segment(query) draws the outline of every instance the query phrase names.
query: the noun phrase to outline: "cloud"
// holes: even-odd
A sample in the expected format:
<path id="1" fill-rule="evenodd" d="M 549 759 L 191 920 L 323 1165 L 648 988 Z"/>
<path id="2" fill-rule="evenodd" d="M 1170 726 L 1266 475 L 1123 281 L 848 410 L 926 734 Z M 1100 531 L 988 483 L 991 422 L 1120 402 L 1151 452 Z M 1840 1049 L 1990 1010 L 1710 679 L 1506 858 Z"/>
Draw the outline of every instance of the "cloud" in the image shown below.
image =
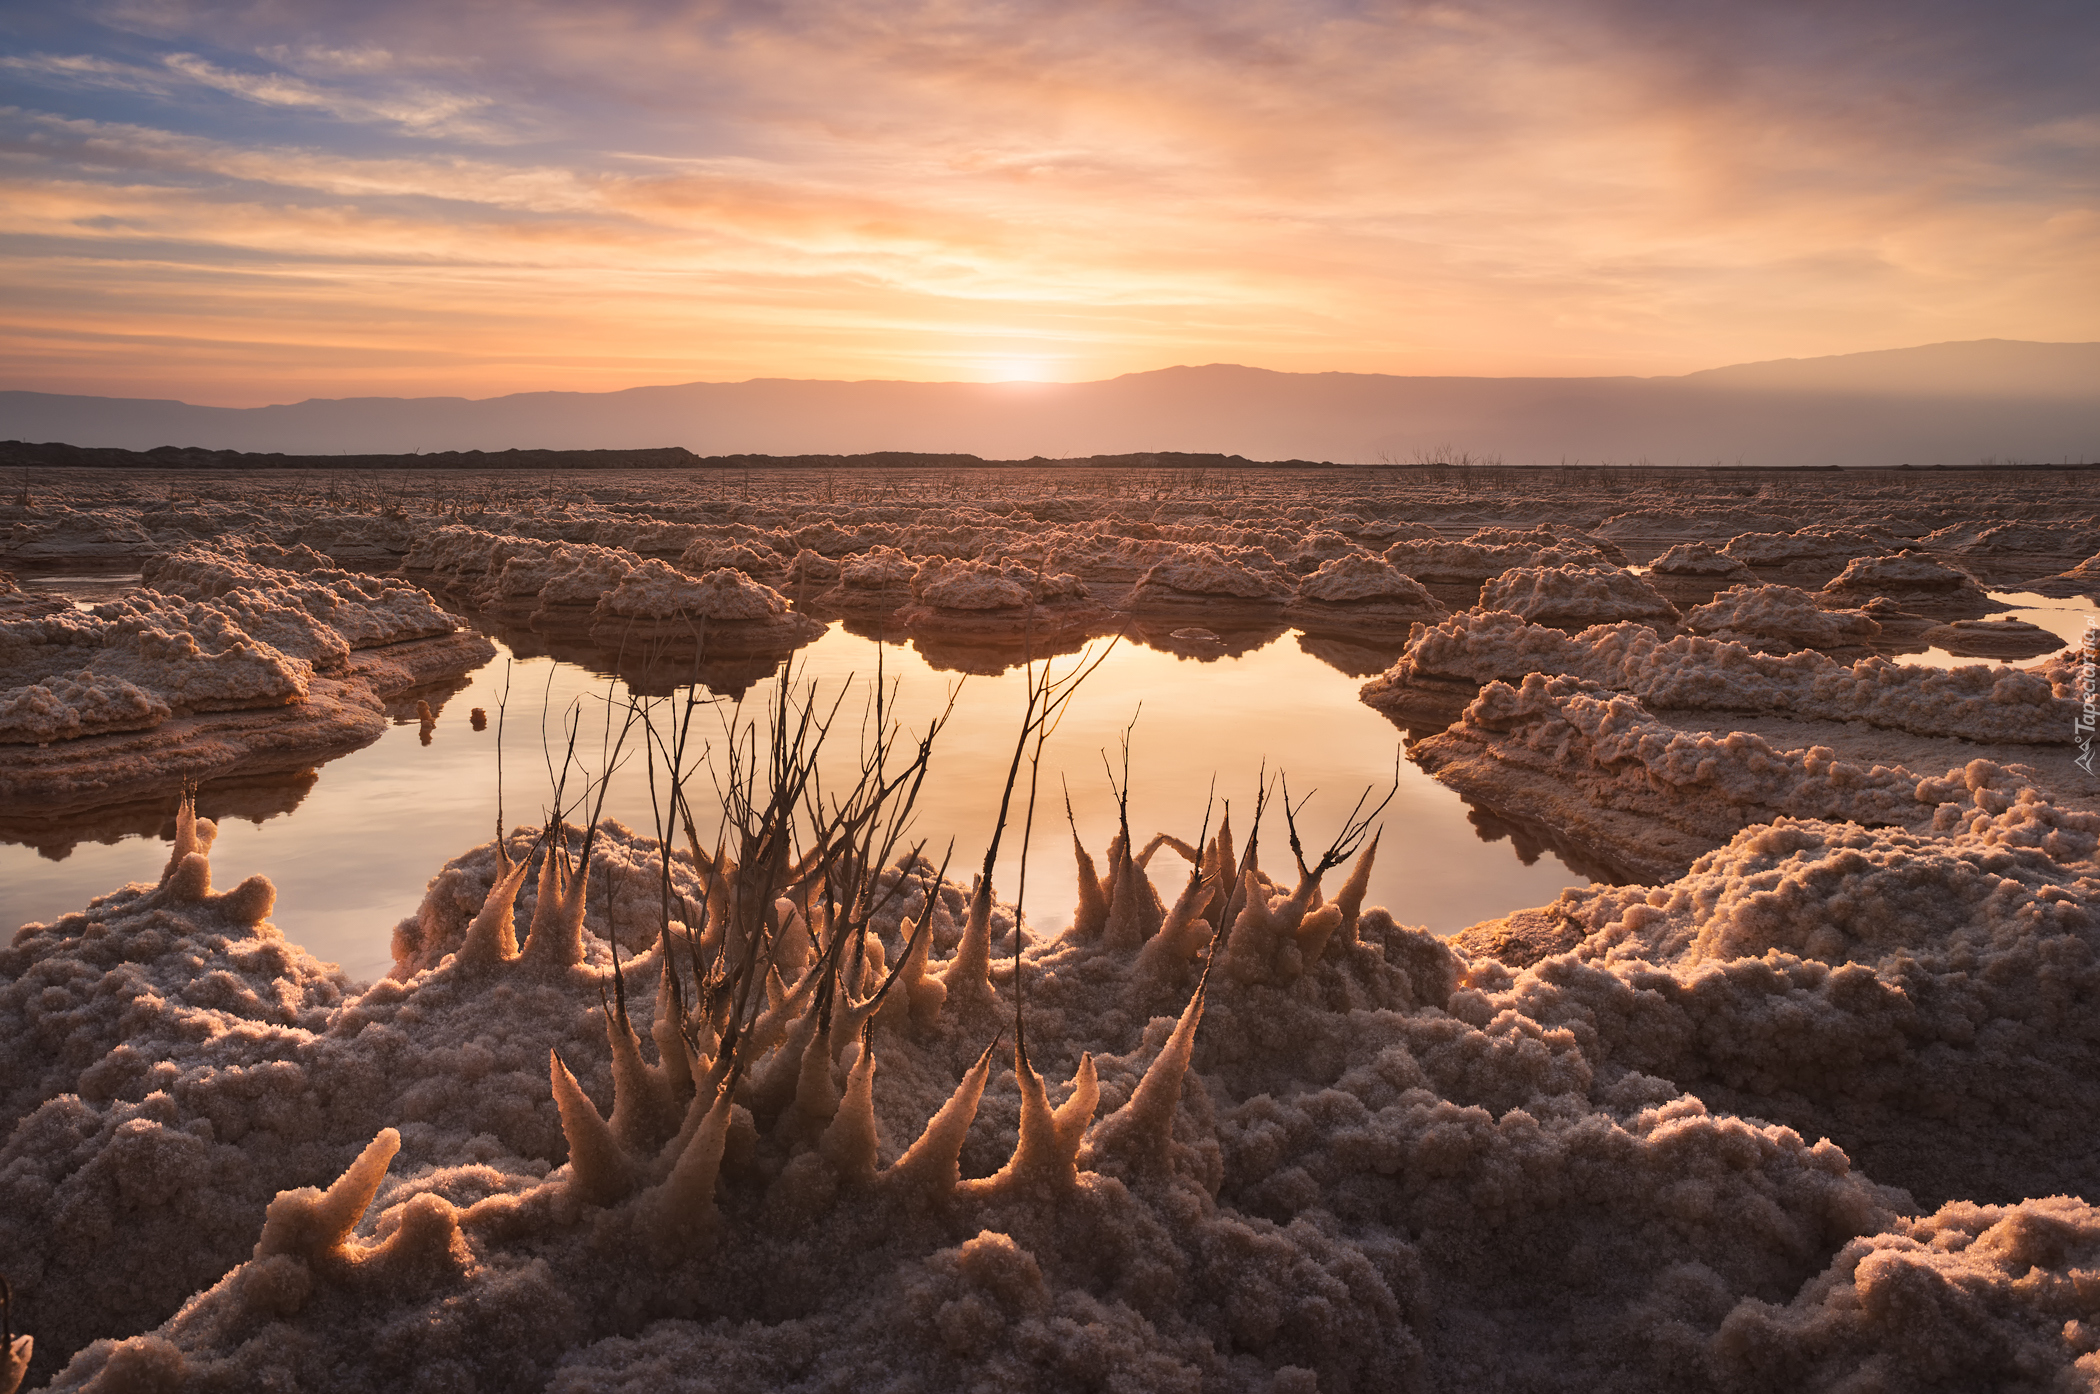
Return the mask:
<path id="1" fill-rule="evenodd" d="M 83 14 L 75 56 L 0 55 L 45 96 L 0 123 L 0 229 L 79 238 L 119 258 L 126 238 L 399 265 L 419 258 L 489 271 L 409 288 L 377 271 L 363 283 L 380 321 L 425 304 L 475 322 L 484 295 L 541 308 L 550 340 L 633 343 L 623 361 L 672 362 L 696 334 L 725 374 L 937 375 L 1036 348 L 1083 377 L 1186 360 L 1414 372 L 1679 371 L 1737 361 L 1968 337 L 2100 338 L 2093 59 L 2100 56 L 2100 18 L 2057 0 L 1733 4 L 1718 0 L 1007 0 L 629 0 L 472 3 L 126 0 Z M 36 220 L 42 189 L 81 209 L 62 234 Z"/>

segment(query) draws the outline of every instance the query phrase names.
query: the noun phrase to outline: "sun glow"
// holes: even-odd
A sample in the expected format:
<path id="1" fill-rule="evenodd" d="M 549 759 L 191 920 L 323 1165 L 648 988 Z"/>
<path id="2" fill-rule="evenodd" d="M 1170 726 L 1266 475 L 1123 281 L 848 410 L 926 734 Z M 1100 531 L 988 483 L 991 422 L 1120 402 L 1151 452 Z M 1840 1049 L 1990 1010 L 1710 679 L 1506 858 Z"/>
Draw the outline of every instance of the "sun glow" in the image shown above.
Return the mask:
<path id="1" fill-rule="evenodd" d="M 1045 360 L 1021 358 L 1002 358 L 985 361 L 980 368 L 981 380 L 995 383 L 1018 382 L 1042 383 L 1057 380 L 1052 364 Z"/>

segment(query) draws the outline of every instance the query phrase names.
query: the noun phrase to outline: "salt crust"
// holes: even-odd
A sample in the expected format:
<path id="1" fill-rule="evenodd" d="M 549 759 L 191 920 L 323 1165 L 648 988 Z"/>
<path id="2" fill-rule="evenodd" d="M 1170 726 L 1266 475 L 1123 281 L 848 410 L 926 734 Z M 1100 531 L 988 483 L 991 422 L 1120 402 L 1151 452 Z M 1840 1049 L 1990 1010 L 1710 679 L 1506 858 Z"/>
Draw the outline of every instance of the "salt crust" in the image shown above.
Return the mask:
<path id="1" fill-rule="evenodd" d="M 305 700 L 314 666 L 253 638 L 223 607 L 145 592 L 92 608 L 0 623 L 0 743 L 44 743 L 107 731 L 148 729 L 180 713 L 283 706 Z"/>
<path id="2" fill-rule="evenodd" d="M 145 562 L 141 582 L 150 589 L 191 599 L 245 603 L 258 607 L 288 607 L 302 611 L 315 622 L 335 631 L 349 650 L 449 634 L 460 628 L 457 619 L 440 608 L 427 592 L 404 581 L 306 565 L 293 569 L 230 556 L 210 548 L 194 546 Z"/>
<path id="3" fill-rule="evenodd" d="M 2070 742 L 2076 705 L 2061 697 L 2046 674 L 1980 664 L 1947 669 L 1899 665 L 1871 656 L 1847 666 L 1810 650 L 1777 657 L 1754 652 L 1743 645 L 1685 634 L 1667 641 L 1647 626 L 1628 623 L 1596 626 L 1573 635 L 1498 611 L 1462 613 L 1416 631 L 1398 664 L 1362 688 L 1364 701 L 1398 719 L 1435 718 L 1441 727 L 1489 681 L 1518 682 L 1531 673 L 1574 676 L 1635 697 L 1651 710 L 1777 712 L 1808 719 L 1850 721 L 1928 736 L 1952 736 L 1979 742 L 2061 746 Z"/>
<path id="4" fill-rule="evenodd" d="M 1754 573 L 1743 563 L 1704 542 L 1688 542 L 1671 548 L 1651 564 L 1650 571 L 1655 575 L 1717 580 L 1732 584 L 1754 580 Z"/>
<path id="5" fill-rule="evenodd" d="M 364 744 L 385 729 L 383 696 L 468 672 L 494 656 L 488 640 L 467 633 L 425 593 L 403 582 L 336 572 L 317 556 L 287 557 L 306 571 L 281 570 L 251 560 L 193 547 L 150 566 L 153 581 L 181 594 L 148 589 L 91 608 L 0 621 L 0 796 L 53 809 L 85 807 L 175 779 L 292 768 Z"/>
<path id="6" fill-rule="evenodd" d="M 603 1019 L 610 928 L 651 924 L 661 863 L 647 839 L 604 828 L 582 898 L 532 875 L 532 837 L 456 858 L 397 942 L 407 977 L 356 990 L 270 928 L 267 881 L 211 890 L 209 825 L 184 819 L 166 875 L 19 934 L 0 958 L 0 1073 L 10 1130 L 0 1156 L 0 1240 L 50 1361 L 75 1355 L 52 1388 L 415 1387 L 716 1390 L 912 1387 L 1833 1389 L 1869 1369 L 1888 1387 L 2068 1387 L 2087 1377 L 2100 1214 L 2077 1199 L 2018 1199 L 2089 1185 L 2095 975 L 2090 903 L 2100 822 L 2024 795 L 1973 806 L 1933 834 L 1790 820 L 1747 831 L 1674 885 L 1571 892 L 1554 911 L 1583 928 L 1580 947 L 1517 973 L 1360 909 L 1360 874 L 1331 901 L 1235 866 L 1227 838 L 1202 850 L 1206 873 L 1170 911 L 1114 846 L 1102 879 L 1085 853 L 1075 930 L 1026 954 L 1030 1069 L 988 1077 L 979 1060 L 1012 1011 L 1008 977 L 983 978 L 992 925 L 957 932 L 967 888 L 911 891 L 876 927 L 890 956 L 917 915 L 953 944 L 861 1041 L 791 1024 L 725 1113 L 681 1103 L 680 1076 Z M 1999 1198 L 1925 1206 L 1864 1176 L 1823 1132 L 1850 1136 L 1921 1190 Z M 1194 995 L 1210 913 L 1229 884 L 1247 892 L 1203 993 Z M 656 950 L 624 959 L 636 1029 L 652 1036 Z M 673 858 L 674 888 L 696 904 L 709 895 L 690 859 Z M 534 927 L 523 952 L 504 948 L 512 893 Z M 705 1144 L 705 1178 L 694 1190 L 679 1163 Z M 938 1138 L 968 1180 L 924 1162 Z M 1806 1134 L 1754 1113 L 1829 1123 Z"/>
<path id="7" fill-rule="evenodd" d="M 2016 660 L 2032 658 L 2064 648 L 2067 642 L 2051 631 L 2025 621 L 2007 617 L 1994 619 L 1960 619 L 1926 629 L 1920 637 L 1925 644 L 1942 648 L 1953 655 Z"/>
<path id="8" fill-rule="evenodd" d="M 897 617 L 913 634 L 937 641 L 947 639 L 1021 640 L 1025 652 L 1037 656 L 1057 649 L 1036 650 L 1035 638 L 1054 645 L 1061 636 L 1096 633 L 1113 627 L 1113 615 L 1092 602 L 1086 587 L 1073 575 L 1036 570 L 1012 561 L 952 560 L 936 557 L 918 563 L 909 586 L 913 603 L 897 611 Z M 1003 653 L 997 660 L 999 669 L 1009 665 Z"/>
<path id="9" fill-rule="evenodd" d="M 1448 611 L 1428 590 L 1378 556 L 1351 553 L 1323 563 L 1299 584 L 1297 594 L 1284 612 L 1286 618 L 1309 628 L 1401 636 L 1407 633 L 1415 622 L 1440 618 Z"/>
<path id="10" fill-rule="evenodd" d="M 1790 532 L 1748 532 L 1732 537 L 1723 550 L 1726 555 L 1743 563 L 1765 578 L 1819 587 L 1840 574 L 1854 559 L 1876 557 L 1900 549 L 1903 541 L 1882 528 L 1809 527 Z"/>
<path id="11" fill-rule="evenodd" d="M 1486 582 L 1481 588 L 1479 609 L 1508 612 L 1540 624 L 1594 624 L 1630 620 L 1677 621 L 1679 610 L 1644 580 L 1628 570 L 1609 566 L 1561 565 L 1512 569 Z"/>
<path id="12" fill-rule="evenodd" d="M 1855 593 L 1875 595 L 1908 595 L 1918 593 L 1972 593 L 1980 597 L 1983 591 L 1973 576 L 1956 567 L 1945 564 L 1922 552 L 1908 549 L 1893 555 L 1855 558 L 1848 563 L 1843 572 L 1823 588 L 1828 593 Z"/>
<path id="13" fill-rule="evenodd" d="M 1917 830 L 1947 829 L 1973 805 L 1998 811 L 2013 792 L 2032 783 L 2032 771 L 2008 770 L 1984 758 L 1931 778 L 1899 766 L 1865 765 L 1841 759 L 1828 747 L 1780 750 L 1756 734 L 1688 732 L 1656 719 L 1636 699 L 1576 678 L 1532 674 L 1518 686 L 1490 682 L 1454 725 L 1411 749 L 1417 762 L 1476 803 L 1549 826 L 1628 880 L 1650 882 L 1680 877 L 1697 857 L 1722 845 L 1743 828 L 1787 815 Z"/>
<path id="14" fill-rule="evenodd" d="M 1482 528 L 1463 541 L 1408 536 L 1389 545 L 1383 556 L 1397 569 L 1421 582 L 1477 585 L 1514 568 L 1624 564 L 1624 555 L 1597 538 L 1565 535 L 1543 524 L 1523 531 L 1501 527 Z"/>
<path id="15" fill-rule="evenodd" d="M 29 619 L 61 612 L 73 608 L 70 602 L 61 596 L 22 591 L 14 576 L 4 571 L 0 571 L 0 620 Z"/>
<path id="16" fill-rule="evenodd" d="M 592 638 L 607 644 L 659 643 L 674 639 L 715 656 L 767 652 L 784 654 L 824 633 L 823 623 L 791 609 L 783 595 L 727 566 L 695 578 L 659 559 L 648 559 L 631 569 L 599 599 L 592 615 Z"/>
<path id="17" fill-rule="evenodd" d="M 1146 570 L 1131 591 L 1130 606 L 1137 610 L 1180 606 L 1203 601 L 1261 605 L 1277 604 L 1291 594 L 1291 587 L 1276 575 L 1264 574 L 1209 545 L 1184 546 Z"/>
<path id="18" fill-rule="evenodd" d="M 1818 606 L 1815 597 L 1792 586 L 1754 583 L 1732 587 L 1709 602 L 1685 613 L 1684 625 L 1695 633 L 1722 640 L 1731 640 L 1782 654 L 1804 648 L 1826 649 L 1865 646 L 1880 636 L 1882 627 L 1871 615 L 1859 610 L 1826 610 Z"/>

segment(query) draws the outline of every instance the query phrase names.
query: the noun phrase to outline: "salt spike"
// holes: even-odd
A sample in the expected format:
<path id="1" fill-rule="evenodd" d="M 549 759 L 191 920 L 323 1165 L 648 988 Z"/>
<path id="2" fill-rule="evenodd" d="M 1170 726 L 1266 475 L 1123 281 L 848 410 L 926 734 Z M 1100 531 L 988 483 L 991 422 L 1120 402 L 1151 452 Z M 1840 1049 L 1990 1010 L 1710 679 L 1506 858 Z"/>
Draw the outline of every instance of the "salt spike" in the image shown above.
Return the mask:
<path id="1" fill-rule="evenodd" d="M 863 1026 L 875 1013 L 880 1004 L 872 997 L 854 998 L 842 990 L 835 997 L 832 1010 L 833 1018 L 831 1034 L 835 1044 L 835 1054 L 841 1054 L 855 1040 L 859 1038 Z"/>
<path id="2" fill-rule="evenodd" d="M 755 1060 L 785 1034 L 791 1022 L 800 1015 L 802 1001 L 809 995 L 822 973 L 814 969 L 799 980 L 792 990 L 781 987 L 777 973 L 769 970 L 766 987 L 769 1005 L 742 1034 L 738 1048 L 744 1058 Z"/>
<path id="3" fill-rule="evenodd" d="M 829 1028 L 814 1032 L 803 1050 L 797 1075 L 794 1099 L 794 1111 L 810 1125 L 828 1124 L 838 1111 L 840 1095 L 832 1073 L 833 1057 Z"/>
<path id="4" fill-rule="evenodd" d="M 1337 942 L 1347 946 L 1357 943 L 1357 922 L 1382 834 L 1382 827 L 1373 836 L 1359 857 L 1348 879 L 1337 894 L 1335 904 L 1341 909 L 1341 921 L 1337 934 Z"/>
<path id="5" fill-rule="evenodd" d="M 864 933 L 861 980 L 856 989 L 860 995 L 867 996 L 876 991 L 887 975 L 888 967 L 886 952 L 881 939 Z"/>
<path id="6" fill-rule="evenodd" d="M 207 819 L 199 819 L 196 815 L 194 794 L 185 794 L 176 811 L 176 833 L 169 859 L 159 880 L 164 884 L 192 853 L 208 854 L 216 834 L 216 824 Z"/>
<path id="7" fill-rule="evenodd" d="M 1194 1036 L 1203 1011 L 1204 989 L 1199 983 L 1172 1033 L 1122 1108 L 1104 1120 L 1092 1131 L 1091 1150 L 1096 1155 L 1113 1155 L 1138 1171 L 1163 1172 L 1169 1167 L 1173 1120 L 1182 1094 L 1182 1086 L 1192 1058 Z"/>
<path id="8" fill-rule="evenodd" d="M 922 1133 L 883 1175 L 884 1179 L 945 1195 L 954 1191 L 960 1182 L 960 1154 L 989 1077 L 994 1042 L 967 1073 L 951 1096 L 934 1115 Z"/>
<path id="9" fill-rule="evenodd" d="M 1005 1166 L 991 1177 L 963 1184 L 963 1190 L 975 1194 L 994 1194 L 1025 1185 L 1053 1185 L 1075 1181 L 1077 1173 L 1074 1157 L 1065 1153 L 1057 1116 L 1049 1106 L 1044 1081 L 1017 1044 L 1014 1070 L 1021 1097 L 1018 1142 L 1014 1153 Z"/>
<path id="10" fill-rule="evenodd" d="M 878 1162 L 878 1136 L 872 1098 L 874 1058 L 871 1046 L 864 1040 L 860 1054 L 849 1073 L 845 1093 L 819 1141 L 819 1151 L 842 1178 L 859 1184 L 873 1180 Z"/>
<path id="11" fill-rule="evenodd" d="M 1228 808 L 1222 816 L 1220 828 L 1214 843 L 1218 854 L 1218 868 L 1221 874 L 1219 885 L 1221 894 L 1229 894 L 1228 888 L 1237 883 L 1238 875 L 1234 862 L 1233 839 Z"/>
<path id="12" fill-rule="evenodd" d="M 942 981 L 948 996 L 962 995 L 974 998 L 990 998 L 993 994 L 989 976 L 991 887 L 984 882 L 973 896 L 964 933 Z"/>
<path id="13" fill-rule="evenodd" d="M 1302 969 L 1309 970 L 1319 961 L 1337 927 L 1342 923 L 1343 915 L 1339 905 L 1327 904 L 1319 907 L 1304 916 L 1295 933 Z"/>
<path id="14" fill-rule="evenodd" d="M 1077 873 L 1078 902 L 1073 922 L 1067 937 L 1080 942 L 1097 938 L 1107 923 L 1109 911 L 1108 900 L 1092 859 L 1074 830 L 1073 843 Z"/>
<path id="15" fill-rule="evenodd" d="M 1171 847 L 1193 864 L 1201 863 L 1201 855 L 1196 848 L 1169 833 L 1162 832 L 1155 835 L 1133 860 L 1141 868 L 1149 868 L 1149 863 L 1155 853 L 1163 846 Z"/>
<path id="16" fill-rule="evenodd" d="M 677 1116 L 670 1085 L 663 1072 L 648 1065 L 641 1056 L 638 1036 L 622 1014 L 610 1012 L 605 1015 L 614 1086 L 614 1106 L 610 1122 L 611 1130 L 625 1148 L 638 1150 L 656 1145 L 669 1130 L 670 1121 Z"/>
<path id="17" fill-rule="evenodd" d="M 737 1053 L 753 1065 L 743 1073 L 738 1089 L 738 1100 L 759 1117 L 776 1120 L 793 1102 L 800 1087 L 804 1060 L 818 1031 L 817 1014 L 809 1013 L 792 1021 L 777 1050 L 768 1050 L 754 1041 L 749 1051 L 740 1042 Z"/>
<path id="18" fill-rule="evenodd" d="M 1113 949 L 1133 952 L 1158 932 L 1164 916 L 1157 895 L 1144 871 L 1131 857 L 1125 844 L 1119 842 L 1111 868 L 1110 910 L 1103 936 L 1104 944 Z"/>
<path id="19" fill-rule="evenodd" d="M 649 1207 L 655 1228 L 689 1244 L 705 1236 L 720 1216 L 715 1203 L 716 1184 L 731 1118 L 730 1090 L 723 1089 L 715 1096 L 690 1140 L 681 1150 L 665 1181 L 651 1193 Z"/>
<path id="20" fill-rule="evenodd" d="M 663 972 L 659 979 L 655 1016 L 650 1032 L 656 1044 L 665 1083 L 674 1098 L 686 1098 L 693 1087 L 693 1060 L 690 1046 L 678 1019 L 678 1007 L 671 989 L 671 966 L 669 950 L 666 946 L 663 963 Z"/>
<path id="21" fill-rule="evenodd" d="M 1168 976 L 1193 959 L 1212 938 L 1212 925 L 1198 913 L 1212 903 L 1217 888 L 1206 872 L 1192 869 L 1189 879 L 1157 935 L 1146 942 L 1137 957 L 1140 972 L 1155 978 Z"/>
<path id="22" fill-rule="evenodd" d="M 1083 1052 L 1073 1083 L 1071 1092 L 1066 1101 L 1055 1109 L 1054 1116 L 1060 1153 L 1067 1161 L 1075 1161 L 1081 1140 L 1093 1118 L 1099 1099 L 1098 1076 L 1091 1052 Z"/>
<path id="23" fill-rule="evenodd" d="M 563 841 L 560 828 L 556 828 L 545 840 L 546 849 L 537 882 L 536 903 L 527 929 L 527 943 L 540 936 L 544 928 L 551 925 L 558 915 L 566 880 Z"/>
<path id="24" fill-rule="evenodd" d="M 587 1202 L 605 1206 L 625 1195 L 633 1184 L 632 1167 L 611 1126 L 601 1116 L 556 1052 L 550 1050 L 550 1080 L 569 1150 L 572 1190 Z"/>
<path id="25" fill-rule="evenodd" d="M 529 857 L 509 867 L 499 876 L 467 930 L 457 957 L 460 966 L 476 967 L 509 961 L 518 955 L 514 921 L 514 900 L 529 870 Z"/>
<path id="26" fill-rule="evenodd" d="M 33 1354 L 34 1338 L 29 1333 L 13 1338 L 9 1349 L 0 1353 L 0 1394 L 15 1394 L 25 1378 Z"/>
<path id="27" fill-rule="evenodd" d="M 780 926 L 776 941 L 775 962 L 781 966 L 785 975 L 798 976 L 804 972 L 816 949 L 805 916 L 790 898 L 780 897 L 774 903 Z"/>
<path id="28" fill-rule="evenodd" d="M 906 931 L 906 942 L 916 938 L 881 1009 L 881 1020 L 894 1023 L 906 1015 L 922 1026 L 929 1026 L 936 1020 L 947 995 L 946 985 L 939 979 L 926 974 L 932 934 L 928 932 Z M 933 903 L 930 898 L 922 919 L 933 913 Z"/>
<path id="29" fill-rule="evenodd" d="M 309 1186 L 279 1193 L 267 1207 L 265 1224 L 253 1257 L 287 1254 L 313 1259 L 340 1249 L 373 1200 L 400 1145 L 399 1132 L 392 1127 L 382 1129 L 340 1177 L 323 1192 Z"/>
<path id="30" fill-rule="evenodd" d="M 567 968 L 580 964 L 584 959 L 583 930 L 587 887 L 590 879 L 587 868 L 579 866 L 562 891 L 557 912 L 543 923 L 537 905 L 532 926 L 521 954 L 521 961 L 536 965 Z"/>
<path id="31" fill-rule="evenodd" d="M 1243 869 L 1240 895 L 1234 897 L 1241 907 L 1227 934 L 1223 958 L 1231 975 L 1242 981 L 1261 981 L 1267 978 L 1276 934 L 1268 914 L 1266 897 L 1257 871 L 1250 867 Z"/>

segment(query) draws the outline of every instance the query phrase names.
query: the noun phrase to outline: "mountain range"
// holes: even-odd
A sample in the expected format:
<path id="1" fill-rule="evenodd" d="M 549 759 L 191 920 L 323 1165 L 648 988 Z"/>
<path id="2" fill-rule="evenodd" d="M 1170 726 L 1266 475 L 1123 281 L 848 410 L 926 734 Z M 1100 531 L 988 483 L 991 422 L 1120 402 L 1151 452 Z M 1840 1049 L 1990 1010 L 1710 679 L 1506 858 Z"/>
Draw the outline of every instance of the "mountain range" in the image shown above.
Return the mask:
<path id="1" fill-rule="evenodd" d="M 253 408 L 202 407 L 177 401 L 0 391 L 0 438 L 141 450 L 163 445 L 302 454 L 528 449 L 630 449 L 680 445 L 699 454 L 856 454 L 876 451 L 963 452 L 997 460 L 1171 451 L 1359 463 L 1498 458 L 1509 464 L 1608 463 L 1880 466 L 2100 460 L 2100 344 L 1980 340 L 1837 356 L 1750 363 L 1672 377 L 1439 377 L 1279 372 L 1233 365 L 1175 367 L 1086 383 L 946 383 L 772 379 L 643 387 L 605 393 L 533 392 L 477 400 L 456 397 L 319 399 Z"/>

